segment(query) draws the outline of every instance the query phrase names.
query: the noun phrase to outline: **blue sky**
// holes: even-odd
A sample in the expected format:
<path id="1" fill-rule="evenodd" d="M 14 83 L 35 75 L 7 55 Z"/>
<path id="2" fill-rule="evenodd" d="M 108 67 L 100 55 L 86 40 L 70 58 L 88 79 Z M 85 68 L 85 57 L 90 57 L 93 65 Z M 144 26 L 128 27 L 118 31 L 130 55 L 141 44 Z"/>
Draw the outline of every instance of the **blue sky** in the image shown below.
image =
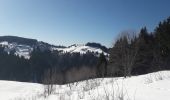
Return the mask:
<path id="1" fill-rule="evenodd" d="M 170 14 L 170 0 L 0 0 L 0 35 L 11 35 L 24 37 L 37 39 L 43 41 L 58 45 L 65 45 L 67 46 L 75 43 L 98 42 L 109 47 L 111 46 L 114 40 L 120 32 L 127 30 L 131 30 L 138 31 L 145 25 L 149 30 L 149 31 L 153 31 L 157 24 L 161 21 L 167 18 Z"/>

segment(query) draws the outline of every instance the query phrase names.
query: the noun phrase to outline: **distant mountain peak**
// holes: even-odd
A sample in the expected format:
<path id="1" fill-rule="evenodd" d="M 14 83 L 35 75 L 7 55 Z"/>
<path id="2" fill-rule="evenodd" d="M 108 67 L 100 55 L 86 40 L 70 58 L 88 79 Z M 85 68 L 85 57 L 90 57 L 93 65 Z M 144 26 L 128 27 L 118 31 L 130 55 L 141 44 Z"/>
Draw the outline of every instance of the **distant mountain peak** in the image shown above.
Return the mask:
<path id="1" fill-rule="evenodd" d="M 92 42 L 88 42 L 88 43 L 84 45 L 96 48 L 99 48 L 105 52 L 108 52 L 108 48 L 104 46 L 99 43 Z"/>

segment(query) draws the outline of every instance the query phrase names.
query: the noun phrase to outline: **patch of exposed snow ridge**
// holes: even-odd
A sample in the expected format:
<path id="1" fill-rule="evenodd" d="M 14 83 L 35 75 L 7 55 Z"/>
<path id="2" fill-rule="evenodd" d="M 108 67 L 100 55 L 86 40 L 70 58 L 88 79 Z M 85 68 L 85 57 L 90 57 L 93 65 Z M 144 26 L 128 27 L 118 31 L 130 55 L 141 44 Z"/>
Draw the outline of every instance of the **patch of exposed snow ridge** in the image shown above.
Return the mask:
<path id="1" fill-rule="evenodd" d="M 9 53 L 14 50 L 15 50 L 15 55 L 19 56 L 20 57 L 24 57 L 25 59 L 29 59 L 30 58 L 30 54 L 33 50 L 33 48 L 27 45 L 19 45 L 16 43 L 9 43 L 6 41 L 2 42 L 0 42 L 0 46 L 5 47 L 4 51 L 5 50 L 8 54 Z"/>
<path id="2" fill-rule="evenodd" d="M 0 42 L 0 45 L 3 46 L 7 46 L 8 44 L 8 42 L 6 41 L 2 41 L 4 42 Z"/>
<path id="3" fill-rule="evenodd" d="M 170 71 L 159 71 L 161 72 L 157 72 L 144 75 L 128 77 L 128 78 L 119 77 L 115 78 L 101 78 L 89 80 L 63 85 L 54 85 L 55 87 L 53 93 L 45 98 L 43 95 L 44 95 L 44 88 L 45 86 L 41 84 L 31 83 L 20 82 L 8 81 L 0 81 L 0 96 L 1 100 L 170 100 Z"/>
<path id="4" fill-rule="evenodd" d="M 55 48 L 58 50 L 63 52 L 64 53 L 68 52 L 72 53 L 76 53 L 85 54 L 88 52 L 92 52 L 96 54 L 97 55 L 101 54 L 102 52 L 104 55 L 108 55 L 109 54 L 105 52 L 99 48 L 96 48 L 84 45 L 80 44 L 76 44 L 71 46 L 70 46 L 66 48 Z"/>

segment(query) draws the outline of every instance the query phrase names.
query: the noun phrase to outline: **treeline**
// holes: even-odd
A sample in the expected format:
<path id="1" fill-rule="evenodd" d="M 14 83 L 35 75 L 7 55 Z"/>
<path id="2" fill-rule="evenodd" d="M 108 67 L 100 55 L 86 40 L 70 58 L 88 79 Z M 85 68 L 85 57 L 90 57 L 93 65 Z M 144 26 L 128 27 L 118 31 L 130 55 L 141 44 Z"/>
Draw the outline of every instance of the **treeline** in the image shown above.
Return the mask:
<path id="1" fill-rule="evenodd" d="M 0 47 L 0 80 L 9 80 L 24 81 L 31 81 L 30 78 L 30 69 L 28 60 L 26 60 L 22 57 L 20 58 L 14 55 L 15 54 L 11 52 L 10 54 L 9 54 L 5 52 L 4 53 L 4 48 L 2 47 Z"/>
<path id="2" fill-rule="evenodd" d="M 69 69 L 70 71 L 73 69 L 80 69 L 80 67 L 84 66 L 88 66 L 89 68 L 93 68 L 97 63 L 98 57 L 97 57 L 92 53 L 88 52 L 87 54 L 73 53 L 61 53 L 58 51 L 54 51 L 52 52 L 48 50 L 42 51 L 42 50 L 38 48 L 34 50 L 31 54 L 31 58 L 29 60 L 22 57 L 19 57 L 14 54 L 14 52 L 12 52 L 9 54 L 5 52 L 3 47 L 0 47 L 0 80 L 11 80 L 29 82 L 35 82 L 42 83 L 43 79 L 44 81 L 45 73 L 46 73 L 50 70 L 54 70 L 58 73 L 60 73 L 60 76 L 65 77 L 65 73 L 67 73 Z M 58 82 L 60 83 L 67 82 L 65 81 L 61 81 L 63 82 Z"/>
<path id="3" fill-rule="evenodd" d="M 32 46 L 36 44 L 38 41 L 34 39 L 23 38 L 15 36 L 0 36 L 0 42 L 7 41 L 10 43 L 15 42 L 19 44 L 24 44 Z"/>
<path id="4" fill-rule="evenodd" d="M 162 70 L 169 70 L 170 68 L 170 17 L 162 22 L 158 23 L 160 24 L 155 28 L 154 32 L 148 32 L 146 27 L 142 28 L 139 33 L 131 32 L 126 31 L 121 33 L 114 45 L 111 49 L 110 52 L 110 57 L 108 69 L 109 69 L 108 75 L 111 76 L 127 76 L 145 74 L 151 72 Z"/>

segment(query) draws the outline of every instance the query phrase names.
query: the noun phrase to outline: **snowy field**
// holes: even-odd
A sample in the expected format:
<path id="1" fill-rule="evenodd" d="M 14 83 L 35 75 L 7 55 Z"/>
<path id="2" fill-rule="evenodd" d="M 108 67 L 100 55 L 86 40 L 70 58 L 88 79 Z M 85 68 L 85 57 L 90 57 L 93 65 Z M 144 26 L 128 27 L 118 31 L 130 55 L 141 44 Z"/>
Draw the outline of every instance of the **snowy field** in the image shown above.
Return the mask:
<path id="1" fill-rule="evenodd" d="M 139 76 L 135 76 L 126 78 L 118 77 L 120 78 L 103 78 L 83 81 L 70 84 L 62 85 L 54 85 L 55 89 L 51 95 L 45 97 L 44 94 L 44 90 L 46 86 L 42 85 L 43 84 L 27 83 L 22 82 L 6 81 L 0 81 L 0 100 L 170 100 L 170 71 L 161 71 L 159 72 L 153 73 Z"/>

